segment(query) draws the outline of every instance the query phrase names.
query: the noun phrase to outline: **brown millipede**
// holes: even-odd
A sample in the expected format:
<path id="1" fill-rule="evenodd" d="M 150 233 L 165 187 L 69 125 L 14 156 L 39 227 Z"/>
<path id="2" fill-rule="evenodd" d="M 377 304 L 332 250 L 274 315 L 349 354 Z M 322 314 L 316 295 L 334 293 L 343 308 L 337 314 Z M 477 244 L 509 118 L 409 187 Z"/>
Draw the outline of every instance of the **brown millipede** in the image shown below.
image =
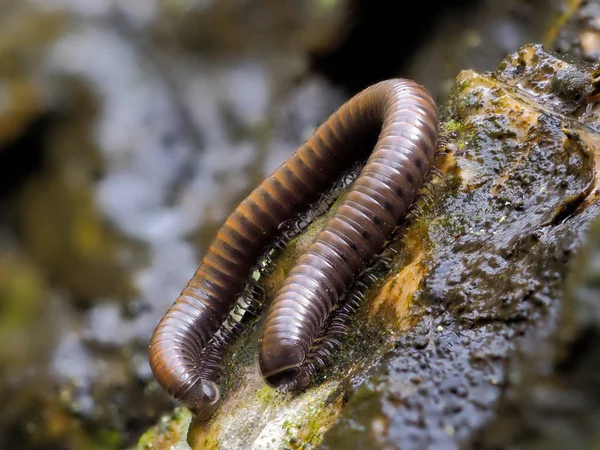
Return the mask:
<path id="1" fill-rule="evenodd" d="M 263 376 L 270 385 L 297 388 L 305 387 L 315 366 L 313 359 L 322 357 L 323 353 L 311 351 L 314 341 L 327 333 L 323 326 L 338 328 L 337 320 L 349 312 L 343 307 L 337 307 L 338 316 L 330 314 L 344 293 L 364 268 L 382 249 L 386 240 L 403 220 L 423 183 L 435 153 L 437 137 L 437 113 L 435 103 L 426 89 L 411 80 L 395 79 L 381 82 L 362 91 L 343 105 L 284 163 L 255 189 L 229 216 L 215 238 L 191 280 L 157 326 L 150 343 L 150 365 L 159 384 L 171 395 L 183 403 L 200 418 L 209 418 L 218 403 L 219 391 L 214 381 L 221 348 L 226 342 L 233 326 L 228 318 L 265 245 L 276 235 L 281 224 L 289 220 L 318 195 L 354 158 L 362 156 L 377 142 L 364 167 L 335 213 L 288 274 L 269 309 L 259 343 L 259 365 Z"/>

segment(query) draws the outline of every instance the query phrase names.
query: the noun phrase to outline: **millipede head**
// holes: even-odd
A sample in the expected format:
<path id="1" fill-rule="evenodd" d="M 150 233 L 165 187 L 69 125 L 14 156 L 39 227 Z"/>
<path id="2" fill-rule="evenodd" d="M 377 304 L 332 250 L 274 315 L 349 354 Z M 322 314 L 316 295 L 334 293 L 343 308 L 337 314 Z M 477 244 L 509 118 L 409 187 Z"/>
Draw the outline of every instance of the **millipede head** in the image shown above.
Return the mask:
<path id="1" fill-rule="evenodd" d="M 305 388 L 309 383 L 309 379 L 303 365 L 306 355 L 302 347 L 293 341 L 283 341 L 269 345 L 260 344 L 258 357 L 260 370 L 263 377 L 268 384 L 273 387 L 278 389 L 293 390 L 299 390 Z"/>
<path id="2" fill-rule="evenodd" d="M 302 365 L 297 367 L 288 368 L 264 377 L 265 381 L 272 387 L 284 392 L 293 391 L 300 391 L 306 388 L 310 382 L 310 378 Z"/>
<path id="3" fill-rule="evenodd" d="M 207 380 L 203 380 L 192 388 L 181 400 L 196 417 L 200 420 L 208 420 L 217 407 L 220 399 L 220 392 L 218 387 L 214 382 Z"/>

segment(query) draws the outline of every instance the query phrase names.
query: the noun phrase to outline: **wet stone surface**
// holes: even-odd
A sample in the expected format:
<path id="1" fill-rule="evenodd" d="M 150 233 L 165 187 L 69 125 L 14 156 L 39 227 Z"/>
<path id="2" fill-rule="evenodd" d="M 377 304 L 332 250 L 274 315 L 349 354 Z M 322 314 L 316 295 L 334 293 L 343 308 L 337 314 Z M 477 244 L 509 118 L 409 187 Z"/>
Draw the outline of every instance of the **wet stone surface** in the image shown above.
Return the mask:
<path id="1" fill-rule="evenodd" d="M 563 302 L 559 307 L 556 332 L 548 339 L 534 339 L 523 346 L 523 352 L 507 366 L 510 379 L 505 388 L 506 392 L 498 406 L 496 417 L 484 426 L 474 441 L 474 447 L 490 449 L 505 446 L 525 448 L 543 448 L 556 449 L 563 448 L 584 449 L 593 448 L 598 445 L 598 426 L 600 422 L 599 393 L 595 374 L 600 363 L 599 346 L 599 276 L 600 222 L 595 219 L 571 266 Z"/>
<path id="2" fill-rule="evenodd" d="M 580 246 L 588 224 L 600 209 L 596 197 L 595 154 L 598 150 L 597 135 L 585 118 L 563 113 L 576 109 L 562 99 L 563 91 L 555 92 L 554 78 L 567 70 L 584 80 L 591 75 L 543 52 L 540 47 L 530 46 L 509 57 L 492 74 L 460 73 L 444 113 L 445 129 L 454 148 L 457 188 L 438 201 L 424 219 L 431 251 L 425 263 L 429 268 L 415 301 L 423 316 L 419 324 L 396 341 L 396 348 L 387 354 L 384 362 L 357 391 L 342 414 L 342 419 L 326 434 L 324 448 L 343 448 L 353 441 L 355 448 L 369 448 L 375 440 L 380 448 L 470 448 L 478 428 L 493 420 L 497 405 L 515 374 L 506 369 L 524 349 L 561 331 L 555 320 L 562 303 L 564 279 L 572 254 Z M 579 130 L 577 137 L 565 134 L 565 130 Z M 589 94 L 587 85 L 579 99 Z"/>
<path id="3" fill-rule="evenodd" d="M 311 70 L 309 53 L 326 52 L 344 37 L 347 1 L 247 2 L 197 0 L 0 0 L 0 337 L 7 344 L 0 349 L 0 393 L 8 407 L 0 411 L 0 448 L 122 448 L 174 405 L 152 380 L 147 361 L 147 342 L 154 325 L 185 284 L 218 226 L 238 201 L 289 154 L 347 96 Z M 373 304 L 359 312 L 338 356 L 306 394 L 289 398 L 264 387 L 254 367 L 258 321 L 253 321 L 228 356 L 236 362 L 225 375 L 227 402 L 209 426 L 194 424 L 188 434 L 189 414 L 179 409 L 142 437 L 140 448 L 187 448 L 186 439 L 196 447 L 239 448 L 252 441 L 255 448 L 316 447 L 338 418 L 346 401 L 351 403 L 323 445 L 334 447 L 341 432 L 382 443 L 453 445 L 483 423 L 505 384 L 514 379 L 505 369 L 511 351 L 551 331 L 564 267 L 596 207 L 586 187 L 591 162 L 584 155 L 595 150 L 600 109 L 584 102 L 593 73 L 530 49 L 510 57 L 495 78 L 464 73 L 446 113 L 446 128 L 453 154 L 440 166 L 449 167 L 436 204 L 407 228 L 394 275 L 366 296 Z M 489 29 L 502 53 L 516 43 L 502 40 L 519 24 L 518 14 Z M 490 58 L 485 34 L 465 30 L 458 45 Z M 363 385 L 366 376 L 384 356 L 381 372 Z M 550 258 L 541 267 L 521 269 L 539 259 Z M 593 6 L 586 13 L 593 28 Z M 517 227 L 532 227 L 531 231 L 516 233 Z M 481 442 L 495 442 L 482 433 Z"/>
<path id="4" fill-rule="evenodd" d="M 434 203 L 404 228 L 394 272 L 366 296 L 367 305 L 360 311 L 331 367 L 312 388 L 297 396 L 282 396 L 260 382 L 254 363 L 257 324 L 234 346 L 233 357 L 234 379 L 220 408 L 208 424 L 193 423 L 186 439 L 192 448 L 289 448 L 298 445 L 327 449 L 350 448 L 499 448 L 505 439 L 535 449 L 535 442 L 522 439 L 521 431 L 535 426 L 535 420 L 518 422 L 511 413 L 542 415 L 564 410 L 564 391 L 547 396 L 535 386 L 552 354 L 553 342 L 562 342 L 560 357 L 568 359 L 582 328 L 593 326 L 584 320 L 582 326 L 565 321 L 574 300 L 562 301 L 569 263 L 584 240 L 589 223 L 599 212 L 596 162 L 600 150 L 593 102 L 586 110 L 587 98 L 595 93 L 590 69 L 572 65 L 530 45 L 507 57 L 495 72 L 481 74 L 465 70 L 458 77 L 441 115 L 446 153 L 436 163 L 446 174 L 438 186 Z M 558 368 L 553 376 L 560 382 L 581 380 L 578 388 L 585 393 L 595 366 L 590 362 L 570 371 Z M 593 416 L 583 425 L 570 424 L 560 437 L 567 443 L 570 432 L 582 432 L 582 443 L 592 439 Z M 528 354 L 541 358 L 536 368 L 527 369 Z M 577 411 L 596 406 L 595 400 L 580 401 Z"/>

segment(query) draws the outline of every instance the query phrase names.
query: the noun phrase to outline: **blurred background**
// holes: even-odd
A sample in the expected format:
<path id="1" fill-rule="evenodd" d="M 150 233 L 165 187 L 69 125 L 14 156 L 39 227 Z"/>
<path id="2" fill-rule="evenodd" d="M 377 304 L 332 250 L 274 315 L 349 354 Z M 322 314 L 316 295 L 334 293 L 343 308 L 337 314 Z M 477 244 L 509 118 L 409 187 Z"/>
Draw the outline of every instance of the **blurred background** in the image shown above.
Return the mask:
<path id="1" fill-rule="evenodd" d="M 441 103 L 460 69 L 493 70 L 506 54 L 529 42 L 541 42 L 555 50 L 578 52 L 588 59 L 597 59 L 596 47 L 562 48 L 556 25 L 578 2 L 563 0 L 454 0 L 417 2 L 361 0 L 0 0 L 0 399 L 0 448 L 39 449 L 109 449 L 126 447 L 173 405 L 152 379 L 146 356 L 147 343 L 156 323 L 187 282 L 220 224 L 243 197 L 279 164 L 341 103 L 367 85 L 390 77 L 410 77 L 426 85 Z"/>

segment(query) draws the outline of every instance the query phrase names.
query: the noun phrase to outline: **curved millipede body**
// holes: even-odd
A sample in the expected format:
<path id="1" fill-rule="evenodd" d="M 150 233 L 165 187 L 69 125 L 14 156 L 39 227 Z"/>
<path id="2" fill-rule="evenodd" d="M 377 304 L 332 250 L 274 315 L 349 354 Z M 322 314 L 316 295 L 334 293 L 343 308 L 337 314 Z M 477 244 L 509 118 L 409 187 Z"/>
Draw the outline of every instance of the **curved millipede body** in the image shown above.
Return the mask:
<path id="1" fill-rule="evenodd" d="M 426 89 L 411 80 L 395 79 L 378 83 L 359 93 L 340 108 L 283 164 L 236 208 L 219 231 L 192 279 L 158 325 L 150 342 L 150 364 L 157 380 L 169 394 L 183 403 L 201 418 L 208 418 L 218 403 L 219 391 L 214 381 L 214 366 L 218 345 L 215 341 L 259 257 L 282 223 L 292 218 L 318 196 L 354 158 L 365 155 L 376 144 L 364 167 L 333 216 L 292 268 L 269 309 L 259 343 L 259 363 L 261 372 L 270 385 L 304 388 L 310 374 L 307 368 L 309 351 L 339 299 L 369 262 L 381 251 L 386 240 L 404 218 L 425 178 L 435 153 L 437 137 L 437 113 L 435 103 Z"/>

